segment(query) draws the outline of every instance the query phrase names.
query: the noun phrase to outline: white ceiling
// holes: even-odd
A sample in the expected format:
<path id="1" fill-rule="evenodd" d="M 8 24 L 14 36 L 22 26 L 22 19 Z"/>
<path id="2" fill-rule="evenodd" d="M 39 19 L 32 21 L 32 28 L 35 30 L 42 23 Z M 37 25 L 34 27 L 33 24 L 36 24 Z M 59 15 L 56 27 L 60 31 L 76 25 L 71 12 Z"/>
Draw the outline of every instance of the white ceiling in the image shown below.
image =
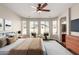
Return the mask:
<path id="1" fill-rule="evenodd" d="M 17 14 L 22 17 L 29 18 L 48 18 L 57 17 L 57 16 L 61 14 L 59 13 L 61 13 L 65 10 L 73 5 L 74 4 L 68 3 L 48 3 L 48 6 L 46 8 L 50 9 L 52 11 L 48 12 L 41 12 L 40 14 L 36 12 L 35 13 L 35 9 L 31 7 L 33 6 L 37 6 L 37 4 L 35 3 L 4 3 L 3 5 L 7 7 L 13 11 Z"/>

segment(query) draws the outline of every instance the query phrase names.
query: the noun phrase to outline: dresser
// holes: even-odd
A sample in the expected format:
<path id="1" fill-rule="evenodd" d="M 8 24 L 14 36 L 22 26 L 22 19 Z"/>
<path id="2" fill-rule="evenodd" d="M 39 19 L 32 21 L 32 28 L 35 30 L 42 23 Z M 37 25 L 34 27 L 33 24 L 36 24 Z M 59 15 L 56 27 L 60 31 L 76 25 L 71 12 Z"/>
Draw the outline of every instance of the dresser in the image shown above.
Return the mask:
<path id="1" fill-rule="evenodd" d="M 79 37 L 78 36 L 66 35 L 66 47 L 72 51 L 77 54 L 79 54 Z"/>

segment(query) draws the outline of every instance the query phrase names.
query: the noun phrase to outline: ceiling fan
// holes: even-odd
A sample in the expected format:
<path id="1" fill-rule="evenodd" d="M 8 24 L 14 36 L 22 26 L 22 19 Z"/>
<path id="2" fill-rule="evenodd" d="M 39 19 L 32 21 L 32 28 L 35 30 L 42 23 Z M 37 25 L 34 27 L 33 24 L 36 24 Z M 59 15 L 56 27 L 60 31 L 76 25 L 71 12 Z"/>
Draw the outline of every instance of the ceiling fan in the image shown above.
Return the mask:
<path id="1" fill-rule="evenodd" d="M 37 12 L 45 11 L 46 12 L 50 12 L 50 10 L 49 9 L 45 9 L 45 8 L 48 4 L 47 3 L 41 4 L 43 3 L 39 3 L 38 2 L 37 7 L 31 6 L 34 8 L 35 8 Z"/>

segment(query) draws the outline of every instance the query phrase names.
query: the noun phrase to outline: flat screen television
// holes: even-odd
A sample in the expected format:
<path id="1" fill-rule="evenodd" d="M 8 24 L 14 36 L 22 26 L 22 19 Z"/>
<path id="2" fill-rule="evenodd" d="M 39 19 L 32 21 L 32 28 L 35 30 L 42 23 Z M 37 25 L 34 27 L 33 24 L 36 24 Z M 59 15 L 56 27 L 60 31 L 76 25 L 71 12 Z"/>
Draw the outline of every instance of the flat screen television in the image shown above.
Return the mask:
<path id="1" fill-rule="evenodd" d="M 75 19 L 71 21 L 71 31 L 75 32 L 79 32 L 79 18 L 77 19 Z"/>

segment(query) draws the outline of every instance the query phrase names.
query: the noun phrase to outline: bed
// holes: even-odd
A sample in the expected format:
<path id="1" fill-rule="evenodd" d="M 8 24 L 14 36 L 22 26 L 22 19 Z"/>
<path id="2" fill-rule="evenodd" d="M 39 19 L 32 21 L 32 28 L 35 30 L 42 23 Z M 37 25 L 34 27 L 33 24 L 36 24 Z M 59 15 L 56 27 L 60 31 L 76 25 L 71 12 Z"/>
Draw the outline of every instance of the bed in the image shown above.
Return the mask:
<path id="1" fill-rule="evenodd" d="M 41 55 L 45 54 L 45 49 L 43 44 L 43 40 L 40 38 L 28 38 L 24 39 L 19 39 L 15 42 L 9 45 L 2 48 L 0 48 L 0 54 L 3 55 Z"/>

